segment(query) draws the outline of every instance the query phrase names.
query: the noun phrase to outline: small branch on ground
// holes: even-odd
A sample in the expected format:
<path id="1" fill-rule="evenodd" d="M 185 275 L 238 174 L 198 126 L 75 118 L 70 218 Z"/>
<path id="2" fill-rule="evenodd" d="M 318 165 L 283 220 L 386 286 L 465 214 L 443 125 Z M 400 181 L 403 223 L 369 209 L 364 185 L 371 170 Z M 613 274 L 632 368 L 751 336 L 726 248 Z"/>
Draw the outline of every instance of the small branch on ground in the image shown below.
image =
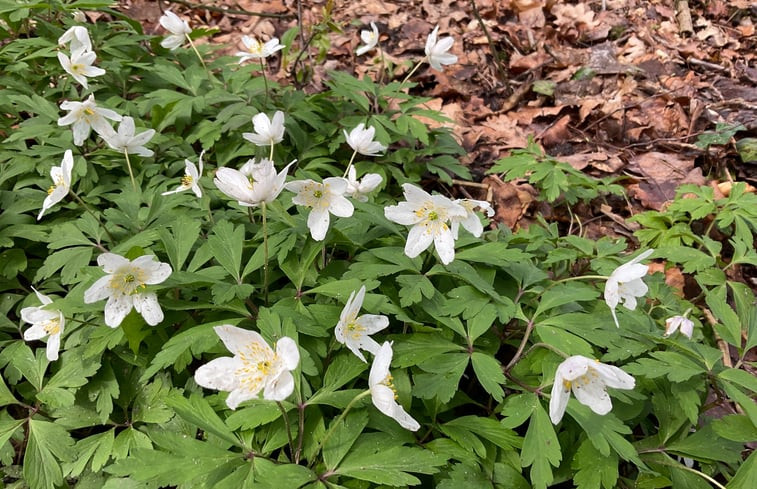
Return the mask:
<path id="1" fill-rule="evenodd" d="M 678 22 L 679 26 L 679 32 L 689 34 L 694 32 L 691 17 L 690 8 L 689 10 L 688 0 L 676 0 L 675 2 L 676 18 Z"/>

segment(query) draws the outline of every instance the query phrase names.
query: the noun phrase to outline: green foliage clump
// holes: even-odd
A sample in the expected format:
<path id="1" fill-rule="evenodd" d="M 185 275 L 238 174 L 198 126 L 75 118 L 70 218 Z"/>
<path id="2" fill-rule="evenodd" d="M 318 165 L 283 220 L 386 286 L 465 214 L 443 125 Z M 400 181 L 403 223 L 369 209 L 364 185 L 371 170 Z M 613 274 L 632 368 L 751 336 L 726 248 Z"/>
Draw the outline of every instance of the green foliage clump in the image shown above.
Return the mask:
<path id="1" fill-rule="evenodd" d="M 689 302 L 643 265 L 620 257 L 627 243 L 560 235 L 557 225 L 544 222 L 514 233 L 501 227 L 478 232 L 486 202 L 455 202 L 437 194 L 411 209 L 434 234 L 436 251 L 408 250 L 427 236 L 387 218 L 412 208 L 413 184 L 434 176 L 442 185 L 471 176 L 457 158 L 464 152 L 447 130 L 430 128 L 418 118 L 444 119 L 423 107 L 425 99 L 408 93 L 409 82 L 379 82 L 334 71 L 322 93 L 310 94 L 266 79 L 266 66 L 212 54 L 213 47 L 190 44 L 171 51 L 102 1 L 37 3 L 0 2 L 0 204 L 0 472 L 7 487 L 54 488 L 408 487 L 542 488 L 568 482 L 582 489 L 625 487 L 747 487 L 755 477 L 755 455 L 746 455 L 745 444 L 757 438 L 756 379 L 744 370 L 747 352 L 757 344 L 757 310 L 752 290 L 726 273 L 740 265 L 754 264 L 755 198 L 736 185 L 729 198 L 716 200 L 706 188 L 684 188 L 666 212 L 641 214 L 639 241 L 693 277 L 704 293 Z M 608 181 L 598 182 L 544 154 L 533 142 L 491 168 L 511 178 L 528 178 L 549 201 L 570 204 L 623 190 Z M 338 182 L 351 166 L 361 175 L 379 174 L 382 183 L 374 191 L 350 195 L 351 217 L 331 215 L 324 238 L 315 240 L 309 209 L 292 201 L 292 181 Z M 251 159 L 271 158 L 278 171 L 289 161 L 288 189 L 274 199 L 245 206 L 219 189 L 219 169 L 238 169 Z M 85 25 L 104 75 L 90 77 L 85 90 L 60 65 L 58 38 L 75 24 L 67 15 L 74 9 L 102 9 L 113 20 Z M 120 147 L 110 122 L 75 145 L 62 103 L 83 101 L 93 93 L 98 106 L 134 120 L 145 151 Z M 565 376 L 566 357 L 594 359 L 634 377 L 633 386 L 616 382 L 610 412 L 597 414 L 603 388 L 587 375 Z M 334 328 L 359 328 L 381 316 L 389 323 L 373 336 L 394 354 L 389 361 L 374 347 L 362 347 L 365 363 L 337 341 Z M 283 140 L 257 147 L 244 138 L 255 115 L 285 114 Z M 390 148 L 372 157 L 346 148 L 350 132 L 360 124 L 375 130 L 371 137 Z M 220 331 L 240 331 L 270 357 L 247 360 Z M 229 407 L 236 377 L 267 386 L 263 394 Z M 693 322 L 693 334 L 665 334 L 665 322 L 676 315 Z M 582 384 L 599 388 L 591 394 L 555 407 L 561 388 L 576 393 Z M 49 173 L 71 150 L 73 167 L 70 183 Z M 619 285 L 618 328 L 614 322 L 606 283 Z M 150 273 L 107 265 L 108 259 L 130 264 L 152 262 Z M 737 354 L 734 363 L 725 362 L 717 341 L 725 341 Z M 103 289 L 127 303 L 117 307 L 92 291 Z M 254 173 L 248 191 L 274 177 Z M 712 407 L 739 406 L 726 416 L 715 415 Z M 58 187 L 70 190 L 48 206 Z M 412 432 L 402 412 L 421 426 Z M 328 46 L 326 33 L 319 33 L 319 48 Z M 283 351 L 288 337 L 297 351 Z M 191 179 L 190 164 L 203 174 Z M 52 337 L 60 338 L 59 356 Z"/>

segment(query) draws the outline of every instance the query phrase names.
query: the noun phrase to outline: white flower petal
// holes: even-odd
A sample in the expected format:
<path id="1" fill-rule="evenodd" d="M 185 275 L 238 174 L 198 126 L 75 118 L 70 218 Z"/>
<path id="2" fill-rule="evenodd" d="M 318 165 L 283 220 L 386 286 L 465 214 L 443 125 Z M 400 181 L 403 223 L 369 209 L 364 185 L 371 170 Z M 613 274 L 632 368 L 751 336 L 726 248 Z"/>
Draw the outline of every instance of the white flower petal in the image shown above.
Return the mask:
<path id="1" fill-rule="evenodd" d="M 196 370 L 194 375 L 194 379 L 197 384 L 206 388 L 229 392 L 235 389 L 239 386 L 239 380 L 234 374 L 237 369 L 241 367 L 241 363 L 237 359 L 230 357 L 219 357 L 203 365 Z"/>
<path id="2" fill-rule="evenodd" d="M 291 395 L 294 389 L 294 379 L 290 371 L 284 370 L 275 378 L 266 384 L 263 393 L 263 398 L 268 400 L 281 401 L 285 399 Z"/>
<path id="3" fill-rule="evenodd" d="M 310 231 L 312 238 L 316 241 L 322 241 L 325 237 L 329 227 L 330 219 L 328 210 L 316 209 L 312 209 L 307 220 L 307 225 Z"/>
<path id="4" fill-rule="evenodd" d="M 138 313 L 140 313 L 149 325 L 154 326 L 163 321 L 164 315 L 158 301 L 155 293 L 143 293 L 139 294 L 135 294 L 133 300 L 134 307 Z"/>
<path id="5" fill-rule="evenodd" d="M 300 359 L 299 349 L 298 349 L 297 345 L 293 339 L 288 337 L 281 337 L 276 344 L 276 354 L 281 359 L 286 370 L 292 370 L 296 369 L 299 363 Z"/>
<path id="6" fill-rule="evenodd" d="M 116 294 L 110 296 L 105 306 L 105 321 L 106 325 L 112 328 L 118 327 L 131 310 L 133 306 L 133 301 L 132 296 L 121 294 Z"/>

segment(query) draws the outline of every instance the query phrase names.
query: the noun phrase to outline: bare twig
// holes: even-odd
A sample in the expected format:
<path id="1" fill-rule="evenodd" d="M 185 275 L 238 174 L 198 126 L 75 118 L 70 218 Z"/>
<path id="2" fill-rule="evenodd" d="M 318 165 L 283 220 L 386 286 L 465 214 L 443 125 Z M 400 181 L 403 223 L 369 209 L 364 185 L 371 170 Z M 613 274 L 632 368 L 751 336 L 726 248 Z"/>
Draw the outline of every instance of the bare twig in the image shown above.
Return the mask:
<path id="1" fill-rule="evenodd" d="M 720 71 L 727 72 L 728 68 L 724 67 L 724 66 L 697 59 L 696 58 L 691 57 L 687 59 L 687 62 L 694 65 L 698 65 L 703 67 Z"/>
<path id="2" fill-rule="evenodd" d="M 502 66 L 500 56 L 493 40 L 490 35 L 488 30 L 483 20 L 480 15 L 479 11 L 475 2 L 475 0 L 470 0 L 473 13 L 482 29 L 484 34 L 487 39 L 490 51 L 501 82 L 507 83 L 508 79 L 506 72 Z"/>
<path id="3" fill-rule="evenodd" d="M 679 32 L 684 33 L 694 33 L 691 17 L 690 8 L 689 10 L 688 0 L 675 0 L 676 19 L 677 19 L 679 26 Z"/>

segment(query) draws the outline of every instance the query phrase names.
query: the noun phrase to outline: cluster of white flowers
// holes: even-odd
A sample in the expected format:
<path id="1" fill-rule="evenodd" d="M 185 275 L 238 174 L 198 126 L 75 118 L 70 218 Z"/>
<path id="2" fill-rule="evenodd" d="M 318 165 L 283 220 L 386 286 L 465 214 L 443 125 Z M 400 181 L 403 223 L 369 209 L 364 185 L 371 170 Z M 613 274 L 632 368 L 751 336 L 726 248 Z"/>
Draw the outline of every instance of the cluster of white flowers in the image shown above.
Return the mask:
<path id="1" fill-rule="evenodd" d="M 68 44 L 70 52 L 70 56 L 62 52 L 58 52 L 57 56 L 63 69 L 75 79 L 84 89 L 88 88 L 87 78 L 99 76 L 105 74 L 105 70 L 92 65 L 96 59 L 96 55 L 92 48 L 92 43 L 87 29 L 82 26 L 73 26 L 66 31 L 58 40 L 58 44 L 62 46 Z"/>
<path id="2" fill-rule="evenodd" d="M 273 159 L 274 148 L 285 136 L 285 113 L 277 110 L 271 118 L 262 112 L 252 118 L 254 132 L 241 134 L 250 143 L 271 148 L 270 158 L 248 160 L 239 170 L 225 167 L 217 168 L 213 181 L 219 190 L 242 206 L 255 208 L 273 202 L 285 188 L 295 194 L 291 202 L 310 209 L 306 222 L 313 240 L 325 240 L 332 216 L 351 217 L 355 208 L 347 197 L 364 202 L 383 180 L 380 174 L 367 173 L 359 180 L 353 161 L 355 155 L 378 156 L 388 148 L 376 139 L 376 128 L 361 123 L 343 135 L 353 154 L 343 177 L 329 177 L 319 181 L 309 179 L 285 181 L 294 160 L 277 173 Z M 259 333 L 226 324 L 213 328 L 233 357 L 219 357 L 196 370 L 194 380 L 202 387 L 229 392 L 226 403 L 231 410 L 262 393 L 262 398 L 281 402 L 293 393 L 295 382 L 291 372 L 299 365 L 300 355 L 295 339 L 281 336 L 273 350 Z M 384 208 L 385 218 L 410 228 L 403 252 L 413 259 L 433 244 L 442 264 L 449 264 L 455 259 L 455 245 L 461 226 L 477 238 L 485 230 L 479 212 L 491 217 L 494 211 L 488 202 L 469 199 L 453 200 L 440 194 L 433 195 L 410 183 L 403 184 L 404 202 Z M 107 251 L 96 258 L 106 275 L 95 281 L 84 293 L 84 303 L 92 303 L 105 299 L 104 323 L 115 329 L 134 308 L 149 325 L 156 325 L 165 318 L 152 285 L 162 284 L 173 272 L 169 264 L 159 262 L 152 254 L 130 259 Z M 363 350 L 374 356 L 367 385 L 375 407 L 407 429 L 417 431 L 421 425 L 398 404 L 389 368 L 393 357 L 392 342 L 379 343 L 370 336 L 388 327 L 388 316 L 360 313 L 367 289 L 363 286 L 350 294 L 335 328 L 335 338 L 362 361 L 367 363 Z M 556 424 L 563 418 L 572 391 L 578 401 L 600 415 L 607 414 L 613 406 L 605 388 L 634 389 L 635 379 L 620 369 L 580 355 L 569 357 L 557 367 L 549 404 L 550 419 Z M 72 125 L 74 145 L 82 145 L 93 129 L 116 151 L 150 157 L 154 152 L 143 146 L 156 134 L 152 128 L 137 134 L 134 119 L 97 105 L 92 93 L 84 102 L 64 101 L 59 107 L 70 112 L 57 121 L 60 126 Z M 605 283 L 604 298 L 618 327 L 617 306 L 621 304 L 632 311 L 649 289 L 642 279 L 650 268 L 640 263 L 655 251 L 650 249 L 615 269 Z M 54 301 L 34 289 L 41 306 L 24 307 L 20 312 L 22 320 L 33 325 L 23 335 L 29 341 L 48 337 L 46 355 L 50 361 L 57 359 L 66 318 L 60 310 L 46 308 Z M 62 67 L 87 90 L 87 78 L 103 75 L 105 71 L 92 65 L 96 58 L 86 27 L 73 26 L 58 39 L 61 45 L 68 44 L 71 54 L 57 53 Z M 61 164 L 49 170 L 53 181 L 37 219 L 70 192 L 74 157 L 70 149 L 65 151 Z M 427 38 L 424 60 L 437 70 L 458 60 L 448 52 L 454 41 L 451 37 L 438 39 L 438 25 Z M 264 43 L 246 35 L 241 39 L 247 50 L 238 52 L 239 64 L 254 59 L 264 60 L 285 47 L 275 37 Z M 167 49 L 178 49 L 191 32 L 189 24 L 168 10 L 159 21 L 170 33 L 160 44 Z M 203 150 L 196 165 L 186 158 L 185 173 L 178 188 L 161 193 L 167 195 L 191 190 L 199 199 L 203 194 L 199 181 L 203 173 Z M 667 319 L 665 337 L 678 330 L 691 339 L 694 324 L 685 315 Z M 361 31 L 362 44 L 356 54 L 363 55 L 378 46 L 379 30 L 372 21 L 370 30 Z M 121 121 L 117 132 L 108 121 Z"/>

